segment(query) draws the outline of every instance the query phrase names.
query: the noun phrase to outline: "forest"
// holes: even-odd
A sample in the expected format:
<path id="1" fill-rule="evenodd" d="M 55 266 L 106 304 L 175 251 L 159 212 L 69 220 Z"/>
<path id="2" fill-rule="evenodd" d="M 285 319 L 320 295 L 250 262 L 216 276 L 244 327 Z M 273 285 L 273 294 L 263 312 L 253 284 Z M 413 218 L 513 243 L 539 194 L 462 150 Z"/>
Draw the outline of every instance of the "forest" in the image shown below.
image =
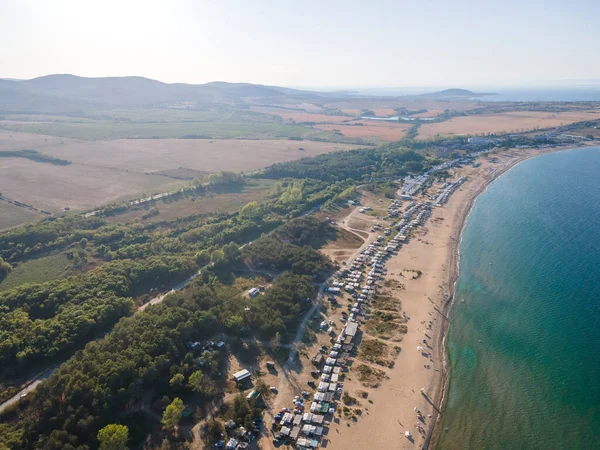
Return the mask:
<path id="1" fill-rule="evenodd" d="M 224 333 L 232 338 L 253 332 L 265 339 L 290 335 L 316 293 L 313 275 L 331 270 L 331 262 L 311 246 L 333 234 L 329 226 L 311 217 L 298 218 L 276 227 L 282 220 L 266 219 L 260 211 L 285 210 L 291 188 L 297 190 L 294 207 L 303 209 L 317 199 L 322 200 L 322 192 L 311 195 L 310 183 L 282 183 L 279 199 L 269 204 L 257 204 L 233 216 L 205 222 L 199 227 L 184 225 L 154 249 L 156 243 L 143 227 L 129 229 L 87 220 L 88 249 L 106 248 L 104 255 L 110 260 L 98 268 L 77 276 L 38 285 L 22 286 L 7 292 L 0 302 L 2 332 L 1 357 L 5 375 L 15 375 L 33 361 L 38 363 L 72 351 L 77 352 L 17 408 L 4 413 L 0 427 L 0 443 L 12 448 L 97 448 L 96 432 L 117 418 L 125 424 L 135 412 L 144 393 L 157 399 L 189 392 L 190 378 L 198 369 L 193 352 L 186 347 L 187 343 Z M 219 274 L 234 270 L 240 264 L 263 267 L 281 274 L 263 294 L 250 300 L 219 280 Z M 208 275 L 200 277 L 182 291 L 169 296 L 161 303 L 129 317 L 135 306 L 132 297 L 154 286 L 187 275 L 202 264 L 210 264 Z M 134 259 L 119 259 L 119 243 L 135 230 L 140 237 L 149 238 L 142 257 Z M 61 226 L 53 221 L 42 225 L 42 230 L 55 239 L 68 237 L 69 242 L 80 238 L 79 229 L 68 219 Z M 265 224 L 273 230 L 241 249 L 232 239 L 265 231 Z M 35 225 L 29 229 L 12 230 L 12 238 L 27 245 Z M 206 386 L 215 373 L 214 364 L 201 370 Z M 78 350 L 82 344 L 115 325 L 112 332 Z M 164 254 L 164 246 L 172 240 L 183 242 L 184 252 L 177 245 L 168 245 L 175 253 Z M 201 394 L 209 398 L 215 393 L 207 386 Z M 326 195 L 336 195 L 345 185 L 341 184 Z"/>
<path id="2" fill-rule="evenodd" d="M 260 176 L 277 179 L 282 177 L 301 178 L 308 178 L 332 182 L 350 179 L 358 181 L 368 181 L 375 179 L 390 177 L 398 177 L 422 171 L 428 165 L 425 157 L 416 151 L 388 146 L 375 149 L 360 149 L 322 154 L 315 157 L 286 162 L 277 163 L 264 169 Z"/>
<path id="3" fill-rule="evenodd" d="M 198 371 L 194 353 L 188 347 L 188 342 L 210 338 L 222 333 L 232 338 L 255 333 L 268 340 L 278 334 L 285 337 L 295 329 L 295 325 L 310 303 L 306 300 L 313 298 L 317 289 L 310 277 L 287 272 L 277 278 L 264 294 L 254 298 L 243 298 L 240 292 L 210 277 L 208 281 L 198 280 L 182 291 L 170 295 L 161 303 L 120 321 L 104 339 L 91 342 L 65 363 L 15 410 L 3 415 L 10 425 L 0 425 L 0 442 L 12 449 L 38 448 L 51 449 L 97 448 L 96 436 L 98 430 L 118 418 L 126 423 L 128 415 L 137 411 L 144 395 L 151 395 L 153 399 L 160 399 L 167 395 L 181 395 L 192 390 L 208 398 L 216 394 L 209 380 L 220 378 L 216 374 L 216 364 L 202 364 L 201 376 L 195 374 L 194 379 L 203 378 L 201 389 L 191 384 L 192 375 Z M 283 258 L 298 258 L 309 255 L 311 261 L 321 259 L 327 268 L 328 262 L 312 247 L 299 247 L 292 244 L 283 244 L 289 247 L 289 251 L 280 253 L 271 260 L 276 264 L 284 265 Z M 256 243 L 273 239 L 265 236 Z"/>

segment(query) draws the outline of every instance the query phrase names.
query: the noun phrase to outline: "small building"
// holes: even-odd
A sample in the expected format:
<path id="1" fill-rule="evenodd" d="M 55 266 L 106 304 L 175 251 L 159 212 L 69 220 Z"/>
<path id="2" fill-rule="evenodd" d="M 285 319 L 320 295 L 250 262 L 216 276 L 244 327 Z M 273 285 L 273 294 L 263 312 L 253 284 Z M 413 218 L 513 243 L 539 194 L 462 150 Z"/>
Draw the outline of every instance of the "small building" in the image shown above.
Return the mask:
<path id="1" fill-rule="evenodd" d="M 260 396 L 260 392 L 256 390 L 252 390 L 247 396 L 247 400 L 251 400 Z"/>
<path id="2" fill-rule="evenodd" d="M 267 369 L 271 370 L 275 369 L 275 363 L 272 361 L 267 361 L 266 364 Z"/>
<path id="3" fill-rule="evenodd" d="M 355 336 L 358 329 L 358 323 L 354 322 L 350 322 L 345 325 L 343 332 L 344 335 L 353 337 Z"/>
<path id="4" fill-rule="evenodd" d="M 252 375 L 251 374 L 247 369 L 243 369 L 233 374 L 233 377 L 236 382 L 240 382 L 250 377 Z"/>
<path id="5" fill-rule="evenodd" d="M 314 357 L 313 356 L 312 361 L 315 366 L 317 366 L 321 364 L 323 362 L 324 358 L 323 354 L 319 353 Z"/>
<path id="6" fill-rule="evenodd" d="M 297 441 L 297 445 L 302 448 L 317 448 L 320 442 L 314 439 L 300 438 Z"/>
<path id="7" fill-rule="evenodd" d="M 248 295 L 251 297 L 256 297 L 260 292 L 260 291 L 257 287 L 253 287 L 255 288 L 251 288 L 248 292 Z"/>
<path id="8" fill-rule="evenodd" d="M 296 440 L 298 437 L 300 430 L 300 426 L 294 426 L 289 435 L 289 436 L 291 439 Z M 298 417 L 300 417 L 299 415 Z"/>
<path id="9" fill-rule="evenodd" d="M 182 417 L 188 417 L 194 412 L 194 408 L 192 406 L 188 405 L 186 405 L 182 411 L 181 414 Z"/>
<path id="10" fill-rule="evenodd" d="M 294 415 L 291 413 L 285 413 L 280 423 L 282 424 L 280 425 L 288 425 L 292 423 L 294 418 Z"/>

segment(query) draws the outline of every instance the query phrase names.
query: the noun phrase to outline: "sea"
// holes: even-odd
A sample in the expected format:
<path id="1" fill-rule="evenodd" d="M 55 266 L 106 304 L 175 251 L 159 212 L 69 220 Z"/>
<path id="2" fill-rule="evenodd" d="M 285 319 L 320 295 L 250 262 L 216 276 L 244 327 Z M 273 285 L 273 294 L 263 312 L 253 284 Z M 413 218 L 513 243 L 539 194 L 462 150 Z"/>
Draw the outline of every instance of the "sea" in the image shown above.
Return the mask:
<path id="1" fill-rule="evenodd" d="M 460 246 L 460 270 L 454 304 L 450 312 L 447 345 L 449 368 L 448 390 L 436 450 L 465 449 L 600 449 L 600 147 L 589 147 L 544 155 L 522 162 L 494 181 L 476 201 L 467 219 Z"/>

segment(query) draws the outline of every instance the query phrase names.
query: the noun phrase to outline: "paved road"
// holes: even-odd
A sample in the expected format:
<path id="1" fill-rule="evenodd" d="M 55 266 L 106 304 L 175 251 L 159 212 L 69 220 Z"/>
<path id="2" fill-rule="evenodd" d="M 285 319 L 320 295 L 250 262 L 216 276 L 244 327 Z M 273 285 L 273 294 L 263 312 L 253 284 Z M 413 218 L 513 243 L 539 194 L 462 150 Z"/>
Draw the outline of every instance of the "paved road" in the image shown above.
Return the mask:
<path id="1" fill-rule="evenodd" d="M 33 378 L 26 387 L 19 392 L 17 394 L 0 405 L 0 412 L 4 411 L 7 408 L 12 405 L 17 403 L 21 398 L 25 396 L 36 388 L 38 384 L 50 376 L 58 366 L 49 369 Z"/>

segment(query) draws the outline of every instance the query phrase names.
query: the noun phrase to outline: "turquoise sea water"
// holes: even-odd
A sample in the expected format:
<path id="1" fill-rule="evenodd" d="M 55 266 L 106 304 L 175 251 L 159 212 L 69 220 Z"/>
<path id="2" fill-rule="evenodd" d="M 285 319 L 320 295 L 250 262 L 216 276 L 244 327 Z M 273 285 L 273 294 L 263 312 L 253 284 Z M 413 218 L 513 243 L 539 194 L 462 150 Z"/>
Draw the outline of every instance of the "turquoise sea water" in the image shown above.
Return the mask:
<path id="1" fill-rule="evenodd" d="M 448 345 L 450 372 L 448 396 L 437 449 L 600 449 L 600 146 L 549 154 L 523 162 L 493 182 L 475 203 L 462 236 L 460 272 L 455 303 L 451 312 Z"/>

